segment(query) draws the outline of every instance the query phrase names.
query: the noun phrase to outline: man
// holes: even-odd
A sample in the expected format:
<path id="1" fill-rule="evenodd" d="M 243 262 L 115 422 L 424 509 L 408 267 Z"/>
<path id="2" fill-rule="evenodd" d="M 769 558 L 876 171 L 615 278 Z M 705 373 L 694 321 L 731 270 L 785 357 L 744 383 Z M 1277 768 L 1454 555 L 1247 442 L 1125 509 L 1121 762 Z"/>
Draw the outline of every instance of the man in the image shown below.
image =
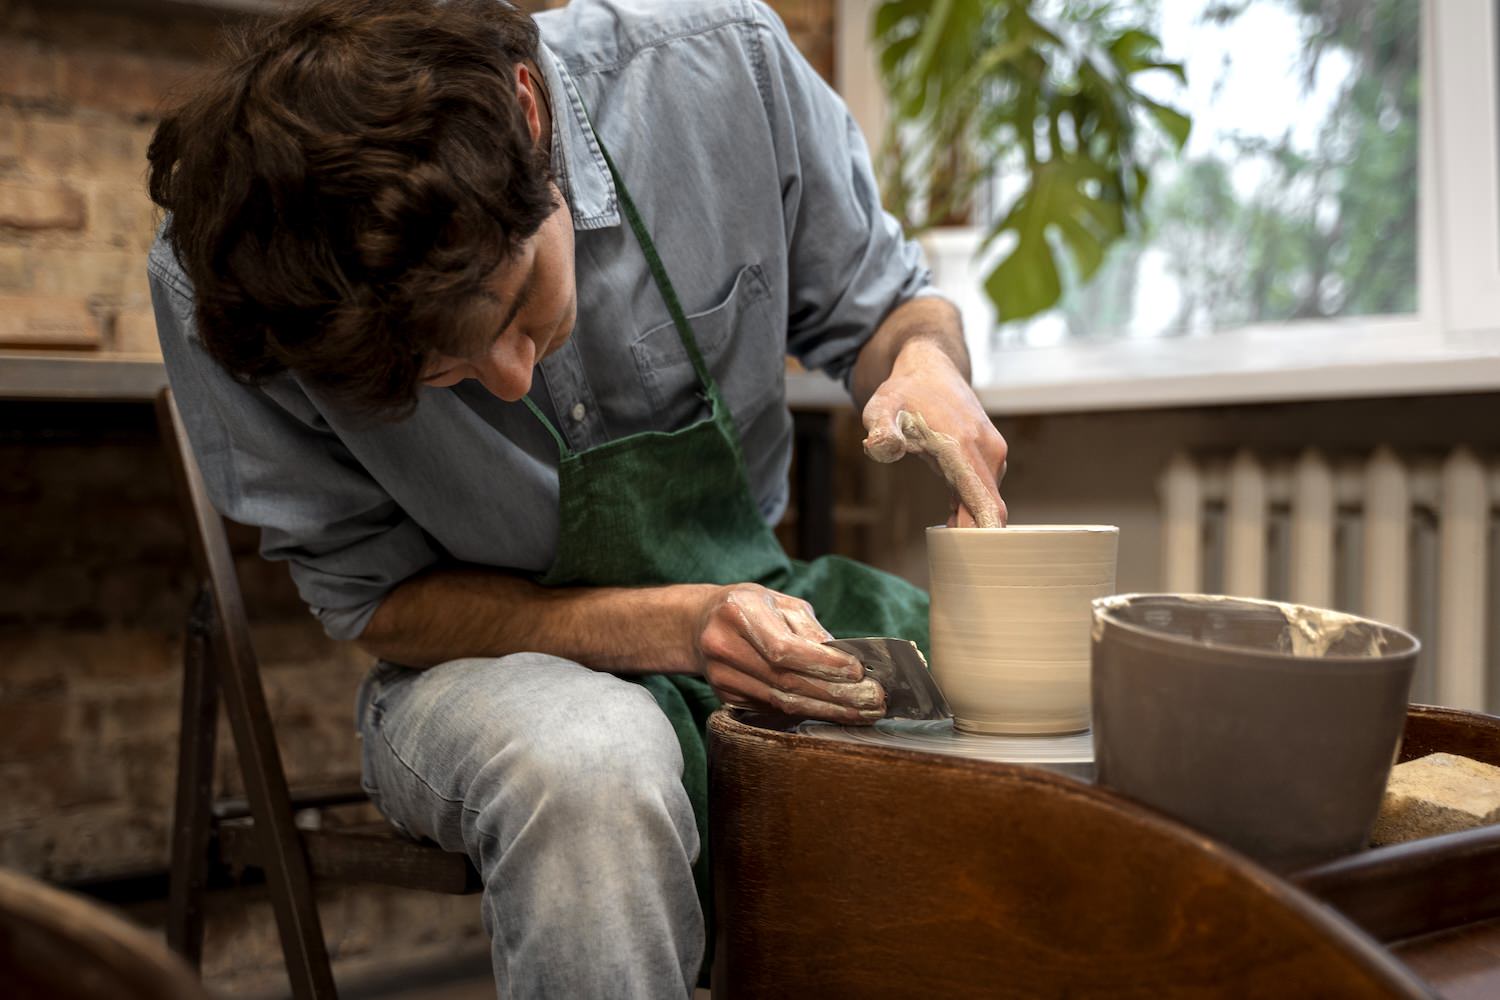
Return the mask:
<path id="1" fill-rule="evenodd" d="M 481 873 L 497 983 L 504 996 L 667 996 L 691 990 L 703 951 L 701 834 L 706 796 L 701 724 L 720 699 L 853 724 L 881 716 L 884 694 L 853 659 L 821 644 L 831 633 L 926 636 L 926 596 L 903 582 L 845 560 L 787 561 L 769 529 L 785 507 L 790 438 L 783 374 L 786 353 L 847 382 L 875 443 L 899 435 L 896 413 L 911 409 L 957 440 L 993 492 L 1006 448 L 972 394 L 956 311 L 928 293 L 918 250 L 880 208 L 864 145 L 841 103 L 798 55 L 773 13 L 748 0 L 643 5 L 585 0 L 533 19 L 494 0 L 325 0 L 249 34 L 224 72 L 162 124 L 150 150 L 152 198 L 171 214 L 150 259 L 153 295 L 167 368 L 213 497 L 230 518 L 261 526 L 265 556 L 287 560 L 301 593 L 332 636 L 354 640 L 381 660 L 361 689 L 358 714 L 367 791 L 398 829 L 468 854 Z"/>

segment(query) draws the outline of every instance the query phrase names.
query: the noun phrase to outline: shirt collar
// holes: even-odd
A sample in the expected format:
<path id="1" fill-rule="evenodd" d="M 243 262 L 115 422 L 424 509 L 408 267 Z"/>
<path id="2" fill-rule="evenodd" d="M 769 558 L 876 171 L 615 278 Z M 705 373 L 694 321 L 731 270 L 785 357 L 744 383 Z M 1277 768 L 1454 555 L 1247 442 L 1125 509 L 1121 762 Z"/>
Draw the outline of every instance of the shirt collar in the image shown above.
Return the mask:
<path id="1" fill-rule="evenodd" d="M 570 208 L 575 230 L 601 229 L 620 225 L 621 217 L 614 183 L 573 78 L 563 63 L 542 42 L 537 58 L 552 105 L 552 167 L 558 184 Z"/>

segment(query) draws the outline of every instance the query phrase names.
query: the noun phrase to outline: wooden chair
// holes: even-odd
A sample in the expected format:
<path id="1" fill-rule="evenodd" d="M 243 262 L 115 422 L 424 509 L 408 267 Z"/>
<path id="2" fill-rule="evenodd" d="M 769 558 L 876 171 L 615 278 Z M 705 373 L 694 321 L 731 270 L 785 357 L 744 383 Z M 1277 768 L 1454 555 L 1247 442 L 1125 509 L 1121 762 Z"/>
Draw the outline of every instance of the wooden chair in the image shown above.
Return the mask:
<path id="1" fill-rule="evenodd" d="M 208 995 L 177 956 L 170 954 L 155 936 L 127 922 L 91 900 L 49 886 L 15 872 L 0 870 L 0 992 L 10 1000 L 208 1000 Z"/>
<path id="2" fill-rule="evenodd" d="M 158 419 L 188 525 L 192 558 L 201 583 L 187 621 L 177 788 L 173 826 L 168 943 L 197 969 L 201 960 L 204 895 L 212 852 L 232 868 L 255 867 L 265 872 L 293 993 L 299 1000 L 337 996 L 313 892 L 314 880 L 376 883 L 453 894 L 478 892 L 479 879 L 466 857 L 403 838 L 384 823 L 331 830 L 300 830 L 294 823 L 292 810 L 361 802 L 365 797 L 357 788 L 289 790 L 280 760 L 242 598 L 221 517 L 210 502 L 170 390 L 163 389 L 157 399 Z M 247 794 L 244 801 L 213 802 L 214 747 L 220 699 L 227 712 Z"/>

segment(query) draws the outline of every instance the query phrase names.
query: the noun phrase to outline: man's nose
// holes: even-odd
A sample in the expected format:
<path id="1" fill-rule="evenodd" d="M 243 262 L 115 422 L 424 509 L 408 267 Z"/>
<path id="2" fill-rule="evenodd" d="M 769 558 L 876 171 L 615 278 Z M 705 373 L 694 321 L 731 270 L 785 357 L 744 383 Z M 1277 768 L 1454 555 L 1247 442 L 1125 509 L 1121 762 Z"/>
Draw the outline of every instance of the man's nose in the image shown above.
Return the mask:
<path id="1" fill-rule="evenodd" d="M 483 357 L 472 362 L 475 376 L 490 393 L 508 402 L 518 401 L 529 392 L 532 381 L 535 357 L 535 345 L 528 337 L 515 337 L 511 343 L 501 343 Z"/>

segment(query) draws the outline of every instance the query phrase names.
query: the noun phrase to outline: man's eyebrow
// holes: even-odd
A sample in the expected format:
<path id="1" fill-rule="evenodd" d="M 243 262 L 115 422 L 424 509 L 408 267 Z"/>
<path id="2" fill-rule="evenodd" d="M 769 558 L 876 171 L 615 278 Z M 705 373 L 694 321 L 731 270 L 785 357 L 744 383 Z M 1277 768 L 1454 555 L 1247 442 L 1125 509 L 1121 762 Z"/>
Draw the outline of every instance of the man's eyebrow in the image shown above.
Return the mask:
<path id="1" fill-rule="evenodd" d="M 534 288 L 537 269 L 537 263 L 534 255 L 529 271 L 522 284 L 513 297 L 501 321 L 496 328 L 497 335 L 507 329 L 514 320 L 521 308 L 525 306 Z M 498 301 L 498 297 L 486 292 L 489 297 Z"/>
<path id="2" fill-rule="evenodd" d="M 534 256 L 531 266 L 521 286 L 512 298 L 500 324 L 496 328 L 496 337 L 511 324 L 519 312 L 526 304 L 534 288 L 537 269 L 536 260 Z M 420 376 L 423 381 L 440 377 L 452 371 L 454 366 L 437 371 L 425 373 Z M 484 297 L 499 304 L 499 297 L 488 291 L 484 291 Z"/>

